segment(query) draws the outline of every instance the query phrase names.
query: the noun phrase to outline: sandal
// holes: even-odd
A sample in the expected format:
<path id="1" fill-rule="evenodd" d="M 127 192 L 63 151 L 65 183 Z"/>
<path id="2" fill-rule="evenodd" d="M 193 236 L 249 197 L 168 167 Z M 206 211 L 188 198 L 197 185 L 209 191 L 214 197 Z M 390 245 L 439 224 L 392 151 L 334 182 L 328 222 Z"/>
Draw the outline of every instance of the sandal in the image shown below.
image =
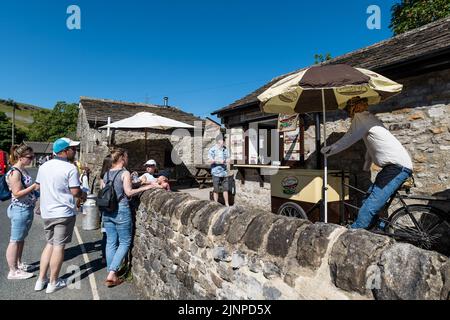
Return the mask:
<path id="1" fill-rule="evenodd" d="M 125 281 L 119 278 L 115 279 L 117 280 L 105 280 L 105 285 L 109 288 L 111 288 L 119 285 Z"/>

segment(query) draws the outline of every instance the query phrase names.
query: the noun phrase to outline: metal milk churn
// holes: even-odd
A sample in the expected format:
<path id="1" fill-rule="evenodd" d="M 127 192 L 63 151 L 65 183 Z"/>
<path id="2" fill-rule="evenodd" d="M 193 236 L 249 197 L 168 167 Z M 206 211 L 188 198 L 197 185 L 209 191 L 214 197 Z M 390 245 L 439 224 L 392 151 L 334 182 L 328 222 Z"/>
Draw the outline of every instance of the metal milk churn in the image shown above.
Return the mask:
<path id="1" fill-rule="evenodd" d="M 87 199 L 83 205 L 82 209 L 83 213 L 83 217 L 82 226 L 83 230 L 95 230 L 99 228 L 100 226 L 100 216 L 98 208 L 96 202 L 96 195 L 92 194 L 87 195 Z"/>

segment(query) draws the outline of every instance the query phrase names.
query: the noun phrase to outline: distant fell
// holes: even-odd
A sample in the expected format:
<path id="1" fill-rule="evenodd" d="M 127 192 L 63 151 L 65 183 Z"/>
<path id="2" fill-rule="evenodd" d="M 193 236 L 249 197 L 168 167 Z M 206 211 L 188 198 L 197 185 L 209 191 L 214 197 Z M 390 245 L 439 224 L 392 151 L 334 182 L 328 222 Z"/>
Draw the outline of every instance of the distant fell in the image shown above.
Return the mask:
<path id="1" fill-rule="evenodd" d="M 16 102 L 16 106 L 16 113 L 15 111 L 16 119 L 16 125 L 21 128 L 26 129 L 34 122 L 33 115 L 32 117 L 33 112 L 43 109 L 43 108 L 37 106 L 24 103 Z M 4 112 L 8 118 L 12 119 L 13 108 L 10 104 L 10 100 L 0 99 L 0 112 Z"/>

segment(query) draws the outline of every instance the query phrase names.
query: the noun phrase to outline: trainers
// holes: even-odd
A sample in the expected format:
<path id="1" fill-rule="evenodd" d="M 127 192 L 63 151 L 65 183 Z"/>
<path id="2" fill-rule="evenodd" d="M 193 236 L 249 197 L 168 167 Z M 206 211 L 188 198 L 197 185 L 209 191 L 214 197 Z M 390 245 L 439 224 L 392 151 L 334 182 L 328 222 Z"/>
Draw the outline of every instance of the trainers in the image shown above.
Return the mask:
<path id="1" fill-rule="evenodd" d="M 34 267 L 25 263 L 21 263 L 19 264 L 18 265 L 18 269 L 19 269 L 26 272 L 30 271 L 30 270 Z"/>
<path id="2" fill-rule="evenodd" d="M 33 273 L 29 273 L 19 269 L 15 270 L 17 271 L 10 271 L 7 278 L 10 280 L 15 280 L 28 279 L 34 276 L 34 274 Z"/>
<path id="3" fill-rule="evenodd" d="M 48 279 L 46 278 L 43 280 L 42 281 L 39 277 L 38 280 L 36 282 L 34 290 L 37 291 L 41 291 L 46 287 L 48 283 Z"/>
<path id="4" fill-rule="evenodd" d="M 61 279 L 59 279 L 56 281 L 57 282 L 53 284 L 49 282 L 47 286 L 46 292 L 47 294 L 52 293 L 61 289 L 67 286 L 65 280 Z"/>

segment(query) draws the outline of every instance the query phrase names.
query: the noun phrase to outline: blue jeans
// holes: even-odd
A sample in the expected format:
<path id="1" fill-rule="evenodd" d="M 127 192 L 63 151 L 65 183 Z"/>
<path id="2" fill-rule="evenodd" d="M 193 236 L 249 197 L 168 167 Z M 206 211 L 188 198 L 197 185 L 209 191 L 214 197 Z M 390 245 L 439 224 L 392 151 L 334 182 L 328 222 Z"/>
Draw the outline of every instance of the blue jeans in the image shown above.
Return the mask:
<path id="1" fill-rule="evenodd" d="M 372 184 L 368 191 L 369 195 L 365 198 L 359 211 L 357 219 L 351 226 L 352 229 L 369 228 L 372 224 L 377 215 L 397 189 L 412 175 L 412 171 L 410 169 L 402 167 L 389 165 L 385 167 L 378 174 L 374 184 Z"/>
<path id="2" fill-rule="evenodd" d="M 11 231 L 10 242 L 19 242 L 24 241 L 27 236 L 32 224 L 34 216 L 34 207 L 24 207 L 11 204 L 7 209 L 7 215 L 11 221 Z"/>
<path id="3" fill-rule="evenodd" d="M 120 203 L 117 212 L 109 213 L 104 214 L 103 219 L 104 226 L 106 230 L 107 239 L 106 248 L 106 252 L 107 270 L 117 272 L 119 269 L 123 259 L 127 254 L 131 244 L 132 236 L 132 223 L 131 212 L 128 204 L 124 204 Z"/>

